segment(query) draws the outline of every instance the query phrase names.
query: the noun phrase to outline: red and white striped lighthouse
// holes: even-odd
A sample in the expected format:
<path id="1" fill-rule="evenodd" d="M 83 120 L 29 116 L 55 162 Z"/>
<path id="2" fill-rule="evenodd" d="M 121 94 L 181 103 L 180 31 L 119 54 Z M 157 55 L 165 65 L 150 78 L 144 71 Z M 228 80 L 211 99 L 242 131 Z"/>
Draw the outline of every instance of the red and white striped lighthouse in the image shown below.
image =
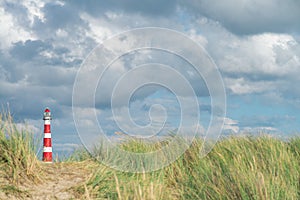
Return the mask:
<path id="1" fill-rule="evenodd" d="M 48 108 L 46 108 L 44 112 L 43 121 L 44 119 L 44 139 L 43 144 L 44 142 L 43 149 L 43 161 L 46 162 L 52 162 L 52 147 L 51 136 L 50 121 L 52 120 L 51 115 L 50 109 Z"/>

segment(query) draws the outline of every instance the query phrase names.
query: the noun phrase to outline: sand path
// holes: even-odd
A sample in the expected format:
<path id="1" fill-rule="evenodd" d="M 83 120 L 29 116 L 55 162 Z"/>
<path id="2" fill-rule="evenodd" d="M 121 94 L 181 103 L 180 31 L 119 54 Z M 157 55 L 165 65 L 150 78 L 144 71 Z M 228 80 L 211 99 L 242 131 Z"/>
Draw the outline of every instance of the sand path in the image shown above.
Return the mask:
<path id="1" fill-rule="evenodd" d="M 41 163 L 41 170 L 40 181 L 37 183 L 27 182 L 21 185 L 20 186 L 21 193 L 17 195 L 11 194 L 11 193 L 6 195 L 0 192 L 0 199 L 33 199 L 40 200 L 38 199 L 48 200 L 57 199 L 61 200 L 68 199 L 77 199 L 74 191 L 74 187 L 81 185 L 85 185 L 86 182 L 91 175 L 92 171 L 91 163 L 83 162 L 68 162 L 64 163 Z M 88 195 L 86 195 L 85 199 L 89 199 Z"/>

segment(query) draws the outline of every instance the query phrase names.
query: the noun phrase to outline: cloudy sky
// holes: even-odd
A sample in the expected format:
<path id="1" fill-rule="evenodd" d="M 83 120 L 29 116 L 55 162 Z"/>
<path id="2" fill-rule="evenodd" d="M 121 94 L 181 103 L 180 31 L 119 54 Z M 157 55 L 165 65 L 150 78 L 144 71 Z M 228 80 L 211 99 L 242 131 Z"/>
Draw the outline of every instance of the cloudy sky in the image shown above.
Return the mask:
<path id="1" fill-rule="evenodd" d="M 8 104 L 16 121 L 20 126 L 25 123 L 37 134 L 41 134 L 43 125 L 42 114 L 45 107 L 49 106 L 53 115 L 52 127 L 53 139 L 57 149 L 70 149 L 79 141 L 74 124 L 72 112 L 72 95 L 75 78 L 78 71 L 91 51 L 99 44 L 117 34 L 134 28 L 157 27 L 172 29 L 184 34 L 203 47 L 218 67 L 224 83 L 227 99 L 227 106 L 223 132 L 237 134 L 245 132 L 255 133 L 263 131 L 285 137 L 300 133 L 300 89 L 298 85 L 300 81 L 300 2 L 293 0 L 245 0 L 241 1 L 225 0 L 153 0 L 95 1 L 91 0 L 81 1 L 68 1 L 16 0 L 12 1 L 0 0 L 0 102 L 5 108 Z M 204 81 L 201 77 L 193 78 L 193 71 L 188 71 L 188 64 L 176 56 L 163 52 L 141 50 L 121 58 L 112 64 L 111 69 L 106 75 L 104 82 L 96 94 L 96 112 L 103 129 L 109 135 L 117 131 L 123 131 L 118 125 L 135 133 L 136 125 L 145 126 L 151 121 L 160 127 L 163 123 L 166 131 L 176 130 L 180 123 L 180 111 L 177 97 L 167 88 L 156 85 L 147 85 L 133 92 L 128 106 L 116 103 L 119 114 L 125 112 L 128 107 L 135 124 L 129 122 L 121 115 L 112 117 L 111 113 L 110 96 L 104 92 L 112 87 L 111 81 L 121 77 L 123 71 L 127 71 L 138 65 L 149 63 L 159 63 L 172 65 L 181 74 L 185 75 L 191 83 L 199 103 L 200 119 L 197 124 L 187 122 L 191 127 L 199 125 L 199 132 L 205 132 L 208 126 L 211 113 L 210 96 Z M 173 75 L 167 73 L 163 75 L 154 71 L 155 67 L 148 66 L 147 73 L 137 74 L 132 82 L 147 78 L 146 74 L 168 80 L 176 85 Z M 89 119 L 90 107 L 81 105 L 82 116 L 86 116 L 86 131 L 90 128 Z M 132 85 L 124 81 L 122 91 L 127 91 Z M 190 102 L 189 96 L 185 96 L 185 101 Z M 90 88 L 87 82 L 86 89 Z M 192 113 L 189 117 L 194 117 Z"/>

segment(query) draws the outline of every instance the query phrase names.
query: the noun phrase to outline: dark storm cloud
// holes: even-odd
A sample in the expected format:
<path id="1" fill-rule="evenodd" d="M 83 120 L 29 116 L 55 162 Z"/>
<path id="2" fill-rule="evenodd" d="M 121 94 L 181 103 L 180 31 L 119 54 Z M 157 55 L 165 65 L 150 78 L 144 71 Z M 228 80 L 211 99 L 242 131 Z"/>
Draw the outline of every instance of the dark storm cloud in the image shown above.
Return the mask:
<path id="1" fill-rule="evenodd" d="M 182 6 L 187 8 L 193 11 L 192 15 L 196 14 L 202 16 L 219 21 L 226 28 L 236 34 L 255 34 L 265 32 L 276 32 L 280 33 L 285 32 L 300 31 L 300 26 L 299 22 L 300 16 L 300 1 L 294 0 L 288 0 L 284 1 L 280 0 L 248 0 L 244 1 L 228 0 L 221 1 L 217 0 L 191 0 L 182 2 Z"/>

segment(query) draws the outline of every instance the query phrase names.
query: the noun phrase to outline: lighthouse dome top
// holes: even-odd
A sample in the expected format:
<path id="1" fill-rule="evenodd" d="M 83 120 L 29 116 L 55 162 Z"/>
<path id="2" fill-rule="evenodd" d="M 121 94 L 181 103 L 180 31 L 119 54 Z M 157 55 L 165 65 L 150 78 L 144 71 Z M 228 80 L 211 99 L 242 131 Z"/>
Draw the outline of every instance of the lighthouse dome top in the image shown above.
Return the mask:
<path id="1" fill-rule="evenodd" d="M 51 117 L 51 113 L 49 108 L 47 107 L 44 112 L 43 120 L 51 120 L 52 118 Z"/>

